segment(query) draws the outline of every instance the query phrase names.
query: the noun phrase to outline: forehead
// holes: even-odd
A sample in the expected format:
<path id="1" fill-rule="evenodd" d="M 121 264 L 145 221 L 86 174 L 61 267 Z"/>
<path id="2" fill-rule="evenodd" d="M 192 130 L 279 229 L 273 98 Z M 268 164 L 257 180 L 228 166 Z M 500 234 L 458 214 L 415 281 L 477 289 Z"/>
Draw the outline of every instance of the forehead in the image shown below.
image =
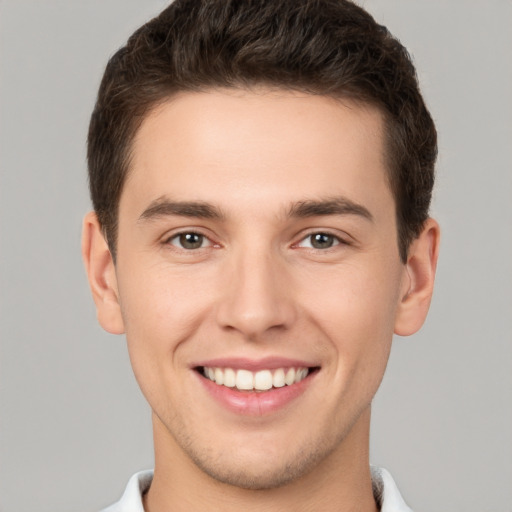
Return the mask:
<path id="1" fill-rule="evenodd" d="M 264 89 L 252 90 L 230 89 L 178 94 L 156 108 L 147 116 L 134 138 L 130 170 L 121 199 L 122 204 L 125 195 L 131 195 L 146 203 L 166 194 L 186 200 L 204 200 L 235 205 L 238 198 L 245 203 L 263 201 L 267 204 L 274 199 L 281 203 L 296 200 L 303 196 L 310 198 L 329 195 L 353 196 L 356 200 L 372 200 L 371 196 L 390 195 L 384 161 L 383 118 L 376 108 L 348 101 L 296 92 Z"/>

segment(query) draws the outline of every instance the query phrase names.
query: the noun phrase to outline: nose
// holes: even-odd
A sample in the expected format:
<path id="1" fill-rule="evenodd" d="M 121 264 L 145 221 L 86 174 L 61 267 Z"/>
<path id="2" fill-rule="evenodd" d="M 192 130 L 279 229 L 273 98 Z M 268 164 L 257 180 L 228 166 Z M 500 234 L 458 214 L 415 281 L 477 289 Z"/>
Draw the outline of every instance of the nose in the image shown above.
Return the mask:
<path id="1" fill-rule="evenodd" d="M 289 329 L 295 320 L 296 316 L 296 310 L 293 299 L 293 286 L 285 265 L 269 250 L 256 252 L 247 252 L 234 257 L 230 262 L 229 269 L 223 280 L 224 285 L 217 311 L 217 321 L 224 330 L 236 331 L 251 340 L 260 339 L 271 332 Z"/>

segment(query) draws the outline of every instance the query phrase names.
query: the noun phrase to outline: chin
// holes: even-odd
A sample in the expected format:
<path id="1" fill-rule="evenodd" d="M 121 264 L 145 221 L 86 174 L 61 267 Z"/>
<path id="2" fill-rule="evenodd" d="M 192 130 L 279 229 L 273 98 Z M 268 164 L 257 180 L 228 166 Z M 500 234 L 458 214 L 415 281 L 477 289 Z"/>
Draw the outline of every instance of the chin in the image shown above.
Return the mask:
<path id="1" fill-rule="evenodd" d="M 217 457 L 213 460 L 209 458 L 195 454 L 189 453 L 196 466 L 216 481 L 232 486 L 249 490 L 267 490 L 285 486 L 297 480 L 311 472 L 321 461 L 328 457 L 333 450 L 323 446 L 309 446 L 301 449 L 294 453 L 290 451 L 278 455 L 268 456 L 264 453 L 255 454 L 251 457 L 246 456 L 238 457 L 228 455 Z"/>

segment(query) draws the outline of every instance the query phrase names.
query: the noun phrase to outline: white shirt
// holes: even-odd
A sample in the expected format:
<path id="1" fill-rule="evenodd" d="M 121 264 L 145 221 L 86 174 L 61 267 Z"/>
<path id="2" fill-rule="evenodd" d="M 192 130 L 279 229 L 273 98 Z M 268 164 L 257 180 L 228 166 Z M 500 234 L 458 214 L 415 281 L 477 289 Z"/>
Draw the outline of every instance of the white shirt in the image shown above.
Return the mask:
<path id="1" fill-rule="evenodd" d="M 380 512 L 412 512 L 412 510 L 405 504 L 393 479 L 389 472 L 382 468 L 371 466 L 371 471 L 373 490 L 374 495 L 377 503 L 380 507 Z M 147 470 L 135 474 L 130 479 L 121 500 L 100 512 L 144 512 L 142 501 L 142 495 L 149 489 L 153 476 L 153 470 Z"/>

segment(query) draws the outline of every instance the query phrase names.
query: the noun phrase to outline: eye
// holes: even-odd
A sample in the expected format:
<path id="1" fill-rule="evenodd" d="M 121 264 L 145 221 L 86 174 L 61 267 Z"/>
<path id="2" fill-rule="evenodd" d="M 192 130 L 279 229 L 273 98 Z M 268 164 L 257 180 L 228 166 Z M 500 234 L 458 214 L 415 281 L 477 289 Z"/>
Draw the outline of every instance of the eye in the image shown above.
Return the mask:
<path id="1" fill-rule="evenodd" d="M 339 238 L 333 235 L 328 233 L 319 232 L 317 233 L 313 233 L 309 235 L 300 242 L 297 246 L 316 249 L 328 249 L 338 245 L 342 243 Z"/>
<path id="2" fill-rule="evenodd" d="M 180 233 L 168 239 L 167 243 L 179 248 L 189 250 L 199 249 L 213 245 L 204 235 L 198 233 L 192 232 L 183 232 L 185 233 Z"/>

